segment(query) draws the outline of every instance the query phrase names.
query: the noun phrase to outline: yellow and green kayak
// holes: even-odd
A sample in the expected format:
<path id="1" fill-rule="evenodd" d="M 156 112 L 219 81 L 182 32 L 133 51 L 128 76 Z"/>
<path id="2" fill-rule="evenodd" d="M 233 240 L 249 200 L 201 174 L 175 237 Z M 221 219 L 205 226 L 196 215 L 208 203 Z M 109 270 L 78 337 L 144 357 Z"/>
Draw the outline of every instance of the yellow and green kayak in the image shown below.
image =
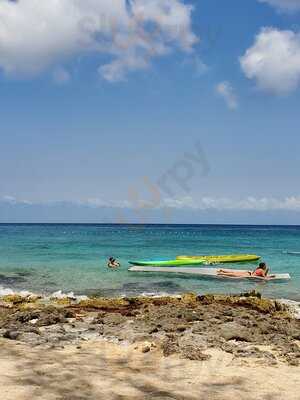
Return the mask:
<path id="1" fill-rule="evenodd" d="M 231 255 L 214 255 L 206 256 L 208 255 L 190 256 L 179 256 L 175 259 L 184 261 L 185 260 L 196 260 L 198 259 L 205 260 L 205 263 L 211 264 L 226 263 L 232 263 L 249 262 L 256 261 L 260 259 L 261 257 L 256 255 L 244 254 L 235 254 Z"/>
<path id="2" fill-rule="evenodd" d="M 179 256 L 174 260 L 155 260 L 143 261 L 139 260 L 135 261 L 129 261 L 129 264 L 136 266 L 162 267 L 198 266 L 212 264 L 231 263 L 235 263 L 256 261 L 260 259 L 260 257 L 256 255 L 245 255 L 242 254 L 238 255 L 227 255 L 195 256 Z"/>

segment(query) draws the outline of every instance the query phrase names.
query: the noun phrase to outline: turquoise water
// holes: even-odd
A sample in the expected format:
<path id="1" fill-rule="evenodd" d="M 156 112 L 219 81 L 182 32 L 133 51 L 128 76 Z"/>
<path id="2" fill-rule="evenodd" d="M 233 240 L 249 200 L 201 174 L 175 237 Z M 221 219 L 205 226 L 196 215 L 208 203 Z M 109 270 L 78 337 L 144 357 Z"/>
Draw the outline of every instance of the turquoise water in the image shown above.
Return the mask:
<path id="1" fill-rule="evenodd" d="M 48 294 L 60 290 L 77 294 L 96 294 L 109 296 L 160 293 L 178 293 L 186 291 L 194 291 L 198 293 L 238 293 L 246 290 L 257 289 L 267 296 L 300 300 L 300 256 L 286 254 L 285 251 L 300 252 L 300 227 L 284 226 L 215 226 L 171 225 L 52 225 L 45 224 L 33 225 L 12 224 L 8 225 L 1 224 L 0 229 L 0 292 L 9 289 L 16 291 L 24 290 Z M 272 272 L 290 273 L 293 279 L 289 282 L 259 282 L 220 280 L 205 278 L 170 276 L 155 274 L 128 273 L 128 260 L 145 259 L 173 258 L 181 254 L 229 254 L 231 253 L 251 253 L 261 255 L 271 268 Z M 115 272 L 106 268 L 106 261 L 109 256 L 114 256 L 122 263 L 121 268 Z M 244 264 L 242 268 L 251 269 L 257 264 Z M 234 265 L 233 268 L 241 268 L 241 265 Z"/>

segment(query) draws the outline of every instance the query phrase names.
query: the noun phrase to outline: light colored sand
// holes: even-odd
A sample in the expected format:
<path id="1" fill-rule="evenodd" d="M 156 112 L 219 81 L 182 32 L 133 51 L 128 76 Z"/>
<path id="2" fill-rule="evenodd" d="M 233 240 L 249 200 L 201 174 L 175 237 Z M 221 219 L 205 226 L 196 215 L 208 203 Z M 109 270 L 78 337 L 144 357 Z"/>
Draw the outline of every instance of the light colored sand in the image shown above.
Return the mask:
<path id="1" fill-rule="evenodd" d="M 31 348 L 27 345 L 0 339 L 0 400 L 85 400 L 89 399 L 118 400 L 138 400 L 142 399 L 169 400 L 245 400 L 300 400 L 300 368 L 281 365 L 273 367 L 261 365 L 255 360 L 235 361 L 231 355 L 218 351 L 213 351 L 211 360 L 204 362 L 182 360 L 175 356 L 162 358 L 158 349 L 145 354 L 133 348 L 100 342 L 85 342 L 79 350 L 74 346 L 67 346 L 63 349 L 42 351 L 38 348 Z"/>

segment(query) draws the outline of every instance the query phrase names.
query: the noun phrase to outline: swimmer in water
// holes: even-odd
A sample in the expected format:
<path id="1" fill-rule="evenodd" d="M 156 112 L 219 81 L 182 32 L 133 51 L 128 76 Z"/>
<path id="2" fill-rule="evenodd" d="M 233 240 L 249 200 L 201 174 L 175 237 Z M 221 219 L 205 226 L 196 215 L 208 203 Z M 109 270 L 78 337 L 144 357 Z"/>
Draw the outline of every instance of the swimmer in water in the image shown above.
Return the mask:
<path id="1" fill-rule="evenodd" d="M 114 269 L 118 269 L 116 268 L 120 267 L 120 264 L 115 258 L 111 257 L 108 260 L 108 265 L 107 263 L 108 268 Z"/>

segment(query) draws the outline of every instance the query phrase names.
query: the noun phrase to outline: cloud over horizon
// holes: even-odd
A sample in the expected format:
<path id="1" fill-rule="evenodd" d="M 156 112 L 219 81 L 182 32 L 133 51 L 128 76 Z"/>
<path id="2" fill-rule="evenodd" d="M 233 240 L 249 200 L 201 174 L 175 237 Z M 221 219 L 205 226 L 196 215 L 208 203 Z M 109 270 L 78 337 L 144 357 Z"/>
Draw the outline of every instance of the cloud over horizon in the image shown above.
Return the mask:
<path id="1" fill-rule="evenodd" d="M 288 94 L 296 90 L 300 84 L 300 34 L 290 30 L 281 30 L 271 27 L 262 28 L 256 37 L 254 43 L 240 59 L 240 64 L 243 71 L 247 78 L 255 80 L 258 87 L 262 90 L 277 94 Z"/>
<path id="2" fill-rule="evenodd" d="M 273 7 L 274 7 L 280 11 L 284 11 L 291 12 L 300 10 L 300 0 L 257 0 L 262 3 L 266 3 Z"/>
<path id="3" fill-rule="evenodd" d="M 276 210 L 295 211 L 300 211 L 300 196 L 291 196 L 283 198 L 265 197 L 260 198 L 251 196 L 245 198 L 211 197 L 194 198 L 190 196 L 171 198 L 162 198 L 160 203 L 152 203 L 146 200 L 141 200 L 140 203 L 133 203 L 127 200 L 111 201 L 106 201 L 102 199 L 93 198 L 82 201 L 68 201 L 36 202 L 25 200 L 19 200 L 12 196 L 4 196 L 0 203 L 14 206 L 18 205 L 33 206 L 31 207 L 40 206 L 54 207 L 58 205 L 84 207 L 98 209 L 102 208 L 131 209 L 160 209 L 167 208 L 181 210 L 187 209 L 194 210 L 216 210 L 223 211 L 227 210 L 236 211 L 272 211 Z"/>
<path id="4" fill-rule="evenodd" d="M 73 0 L 49 0 L 45 1 L 33 0 L 14 2 L 7 0 L 2 0 L 0 11 L 0 67 L 6 74 L 14 76 L 34 76 L 45 70 L 61 66 L 65 62 L 72 58 L 92 54 L 99 54 L 111 60 L 99 65 L 99 72 L 105 80 L 112 82 L 124 79 L 129 72 L 147 68 L 155 57 L 169 55 L 175 48 L 189 53 L 198 39 L 191 29 L 191 15 L 193 7 L 180 0 L 134 0 L 129 2 L 124 0 L 87 0 L 83 1 Z M 67 71 L 60 69 L 54 78 L 59 81 L 67 81 L 69 77 Z"/>

